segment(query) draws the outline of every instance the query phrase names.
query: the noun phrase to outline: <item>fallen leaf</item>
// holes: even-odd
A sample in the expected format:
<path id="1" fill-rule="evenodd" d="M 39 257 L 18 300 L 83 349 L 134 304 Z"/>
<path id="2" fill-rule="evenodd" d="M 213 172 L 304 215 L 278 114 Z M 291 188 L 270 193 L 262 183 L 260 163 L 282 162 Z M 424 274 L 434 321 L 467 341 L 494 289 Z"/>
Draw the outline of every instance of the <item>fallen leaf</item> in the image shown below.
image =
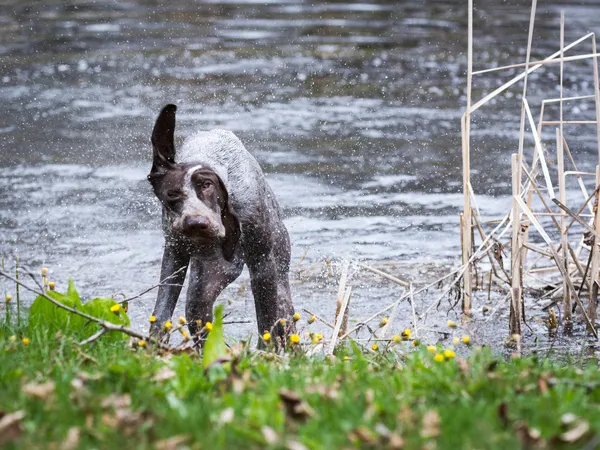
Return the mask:
<path id="1" fill-rule="evenodd" d="M 78 448 L 79 446 L 81 435 L 81 430 L 76 427 L 72 427 L 67 431 L 67 435 L 61 447 L 62 450 L 73 450 Z"/>
<path id="2" fill-rule="evenodd" d="M 119 395 L 115 394 L 111 394 L 104 399 L 101 403 L 101 407 L 106 409 L 111 408 L 117 409 L 130 407 L 131 403 L 131 398 L 130 394 Z"/>
<path id="3" fill-rule="evenodd" d="M 43 400 L 47 399 L 53 395 L 55 391 L 55 382 L 50 381 L 43 383 L 39 384 L 35 383 L 29 383 L 24 385 L 21 389 L 24 394 Z"/>
<path id="4" fill-rule="evenodd" d="M 560 435 L 560 440 L 564 442 L 571 443 L 577 442 L 587 434 L 590 429 L 589 423 L 584 420 L 579 420 L 574 427 Z"/>
<path id="5" fill-rule="evenodd" d="M 234 409 L 230 407 L 225 409 L 220 413 L 219 420 L 218 419 L 219 424 L 227 424 L 231 423 L 234 419 L 235 415 Z"/>
<path id="6" fill-rule="evenodd" d="M 2 446 L 18 439 L 22 432 L 22 420 L 25 416 L 25 411 L 18 411 L 11 413 L 6 413 L 0 410 L 0 446 Z"/>
<path id="7" fill-rule="evenodd" d="M 289 440 L 288 442 L 287 440 L 286 446 L 287 450 L 308 450 L 307 447 L 302 444 L 301 443 L 294 440 Z"/>
<path id="8" fill-rule="evenodd" d="M 177 435 L 166 439 L 160 440 L 154 443 L 154 448 L 157 450 L 177 450 L 181 446 L 186 443 L 190 440 L 190 436 L 186 435 Z"/>
<path id="9" fill-rule="evenodd" d="M 441 420 L 439 415 L 436 410 L 432 410 L 425 413 L 423 417 L 422 423 L 421 436 L 425 438 L 436 437 L 439 435 L 440 431 Z"/>
<path id="10" fill-rule="evenodd" d="M 376 447 L 378 443 L 378 440 L 374 432 L 370 430 L 364 426 L 360 426 L 353 430 L 348 433 L 348 438 L 352 441 L 360 445 L 360 447 L 366 446 L 369 447 Z"/>
<path id="11" fill-rule="evenodd" d="M 391 450 L 400 450 L 404 448 L 405 442 L 403 438 L 399 435 L 393 432 L 388 435 L 388 448 Z"/>
<path id="12" fill-rule="evenodd" d="M 302 401 L 296 392 L 289 390 L 283 389 L 279 391 L 279 396 L 283 403 L 286 410 L 287 416 L 295 420 L 303 420 L 315 414 L 310 406 L 306 402 Z"/>
<path id="13" fill-rule="evenodd" d="M 176 372 L 172 369 L 166 366 L 163 366 L 152 378 L 153 381 L 159 382 L 168 380 L 176 377 Z"/>
<path id="14" fill-rule="evenodd" d="M 505 428 L 508 427 L 509 423 L 508 412 L 508 407 L 507 403 L 503 402 L 498 407 L 498 416 L 502 424 Z"/>
<path id="15" fill-rule="evenodd" d="M 279 436 L 278 435 L 272 428 L 267 426 L 263 426 L 261 429 L 262 434 L 267 444 L 271 445 L 275 445 L 279 440 Z"/>

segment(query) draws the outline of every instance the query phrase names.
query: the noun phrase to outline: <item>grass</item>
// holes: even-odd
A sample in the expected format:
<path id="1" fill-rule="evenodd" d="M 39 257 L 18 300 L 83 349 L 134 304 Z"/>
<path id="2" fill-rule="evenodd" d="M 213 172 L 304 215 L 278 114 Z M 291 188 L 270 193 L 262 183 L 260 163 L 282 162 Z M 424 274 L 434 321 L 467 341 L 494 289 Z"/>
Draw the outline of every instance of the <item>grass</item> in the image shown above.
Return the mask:
<path id="1" fill-rule="evenodd" d="M 467 360 L 453 359 L 437 362 L 425 347 L 411 352 L 364 352 L 350 348 L 342 349 L 335 358 L 307 357 L 298 353 L 281 356 L 235 347 L 232 367 L 216 365 L 205 371 L 200 358 L 193 354 L 157 354 L 151 349 L 132 349 L 123 344 L 101 340 L 81 348 L 70 337 L 29 330 L 25 324 L 19 328 L 0 324 L 0 425 L 3 415 L 23 410 L 19 438 L 5 445 L 9 448 L 175 448 L 178 441 L 189 448 L 241 449 L 286 448 L 441 448 L 518 448 L 522 447 L 579 448 L 593 442 L 600 425 L 600 374 L 595 367 L 579 368 L 552 361 L 527 358 L 503 361 L 486 349 L 475 349 Z M 25 346 L 23 336 L 31 340 Z"/>

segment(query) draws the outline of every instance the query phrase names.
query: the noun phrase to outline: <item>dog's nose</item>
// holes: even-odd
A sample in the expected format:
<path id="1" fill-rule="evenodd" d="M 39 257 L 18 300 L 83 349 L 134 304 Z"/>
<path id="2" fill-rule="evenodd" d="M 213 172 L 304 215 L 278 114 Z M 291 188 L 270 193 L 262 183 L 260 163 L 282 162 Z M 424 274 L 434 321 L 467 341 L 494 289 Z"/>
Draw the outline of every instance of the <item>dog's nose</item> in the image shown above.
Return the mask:
<path id="1" fill-rule="evenodd" d="M 195 233 L 202 233 L 206 232 L 209 228 L 209 222 L 208 218 L 201 216 L 189 216 L 184 219 L 184 228 L 187 232 L 192 234 Z"/>

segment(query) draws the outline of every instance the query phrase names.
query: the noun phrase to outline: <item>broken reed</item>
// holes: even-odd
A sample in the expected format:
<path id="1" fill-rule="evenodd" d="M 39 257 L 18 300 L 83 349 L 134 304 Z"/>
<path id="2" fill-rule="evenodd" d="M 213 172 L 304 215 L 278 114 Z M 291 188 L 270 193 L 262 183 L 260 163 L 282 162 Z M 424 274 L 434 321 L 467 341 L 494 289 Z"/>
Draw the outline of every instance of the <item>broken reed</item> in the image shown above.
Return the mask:
<path id="1" fill-rule="evenodd" d="M 595 326 L 598 290 L 600 219 L 598 209 L 600 178 L 600 165 L 594 174 L 579 171 L 567 142 L 565 125 L 595 125 L 598 144 L 598 163 L 600 164 L 600 91 L 595 33 L 589 33 L 567 46 L 564 42 L 565 13 L 561 13 L 559 50 L 542 61 L 530 62 L 537 4 L 536 0 L 532 0 L 526 57 L 524 63 L 473 71 L 473 0 L 469 0 L 468 24 L 467 106 L 461 122 L 462 139 L 464 208 L 461 217 L 462 260 L 465 267 L 462 283 L 463 311 L 468 316 L 472 307 L 472 273 L 478 260 L 472 241 L 473 229 L 477 228 L 483 242 L 493 240 L 502 250 L 503 246 L 498 226 L 486 236 L 481 224 L 485 223 L 476 208 L 476 198 L 470 180 L 471 114 L 516 83 L 523 81 L 518 151 L 511 156 L 512 190 L 512 209 L 504 218 L 512 228 L 510 243 L 511 250 L 509 280 L 502 280 L 497 273 L 505 271 L 502 261 L 492 248 L 488 249 L 490 266 L 490 288 L 493 281 L 502 286 L 508 281 L 510 302 L 509 333 L 520 335 L 525 312 L 523 298 L 524 285 L 540 260 L 551 261 L 560 274 L 560 285 L 554 294 L 562 293 L 563 330 L 567 333 L 571 332 L 573 323 L 572 310 L 578 307 L 589 332 L 598 338 Z M 560 64 L 559 97 L 546 99 L 541 104 L 539 122 L 535 123 L 527 99 L 528 75 L 550 64 Z M 592 59 L 594 94 L 572 97 L 564 97 L 564 63 Z M 472 84 L 474 75 L 523 67 L 522 72 L 472 105 Z M 593 99 L 595 104 L 596 120 L 564 120 L 564 102 L 586 101 Z M 555 126 L 557 167 L 555 174 L 551 174 L 547 164 L 541 137 L 544 126 Z M 575 214 L 567 205 L 566 194 L 567 176 L 575 176 L 583 196 L 583 203 Z M 581 260 L 583 250 L 587 248 L 583 233 L 577 237 L 578 245 L 574 248 L 572 244 L 573 231 L 569 232 L 575 221 L 591 236 L 587 261 Z M 592 45 L 592 53 L 565 57 L 565 52 L 589 40 Z M 559 120 L 545 120 L 545 106 L 550 103 L 559 103 Z M 527 124 L 534 140 L 533 155 L 528 161 L 525 154 L 525 132 Z M 551 218 L 553 229 L 561 238 L 555 243 L 539 220 L 547 216 Z M 546 248 L 529 244 L 529 232 L 533 229 L 541 236 Z M 594 176 L 595 188 L 590 195 L 582 177 Z M 535 252 L 541 257 L 530 265 L 527 258 L 529 250 Z M 581 297 L 583 286 L 588 286 L 587 309 Z M 542 211 L 534 211 L 534 200 L 544 206 Z M 574 170 L 565 171 L 565 155 Z M 581 215 L 586 206 L 590 212 L 591 218 Z M 558 194 L 557 198 L 552 175 L 557 178 Z M 578 289 L 574 284 L 576 276 L 582 280 Z M 541 170 L 542 180 L 537 180 Z M 593 208 L 589 204 L 594 197 Z"/>

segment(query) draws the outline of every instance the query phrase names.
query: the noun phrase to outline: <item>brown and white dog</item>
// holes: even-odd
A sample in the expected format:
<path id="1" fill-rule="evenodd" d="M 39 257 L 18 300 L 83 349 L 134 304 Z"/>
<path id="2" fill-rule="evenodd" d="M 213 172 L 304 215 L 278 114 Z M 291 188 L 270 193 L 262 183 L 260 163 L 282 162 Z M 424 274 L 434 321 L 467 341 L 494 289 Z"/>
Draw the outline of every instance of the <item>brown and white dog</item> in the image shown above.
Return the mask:
<path id="1" fill-rule="evenodd" d="M 152 134 L 153 164 L 148 178 L 156 195 L 163 207 L 163 227 L 165 242 L 161 274 L 161 280 L 169 279 L 160 286 L 153 314 L 157 319 L 151 331 L 156 334 L 172 315 L 188 269 L 190 274 L 186 305 L 186 317 L 192 335 L 198 331 L 196 320 L 211 321 L 214 301 L 223 289 L 239 276 L 245 262 L 249 269 L 256 311 L 259 334 L 273 329 L 278 336 L 285 330 L 277 323 L 281 319 L 289 319 L 294 314 L 289 285 L 290 240 L 276 199 L 257 162 L 233 133 L 221 130 L 196 133 L 186 139 L 180 151 L 175 152 L 174 137 L 176 105 L 166 105 L 157 118 Z"/>

